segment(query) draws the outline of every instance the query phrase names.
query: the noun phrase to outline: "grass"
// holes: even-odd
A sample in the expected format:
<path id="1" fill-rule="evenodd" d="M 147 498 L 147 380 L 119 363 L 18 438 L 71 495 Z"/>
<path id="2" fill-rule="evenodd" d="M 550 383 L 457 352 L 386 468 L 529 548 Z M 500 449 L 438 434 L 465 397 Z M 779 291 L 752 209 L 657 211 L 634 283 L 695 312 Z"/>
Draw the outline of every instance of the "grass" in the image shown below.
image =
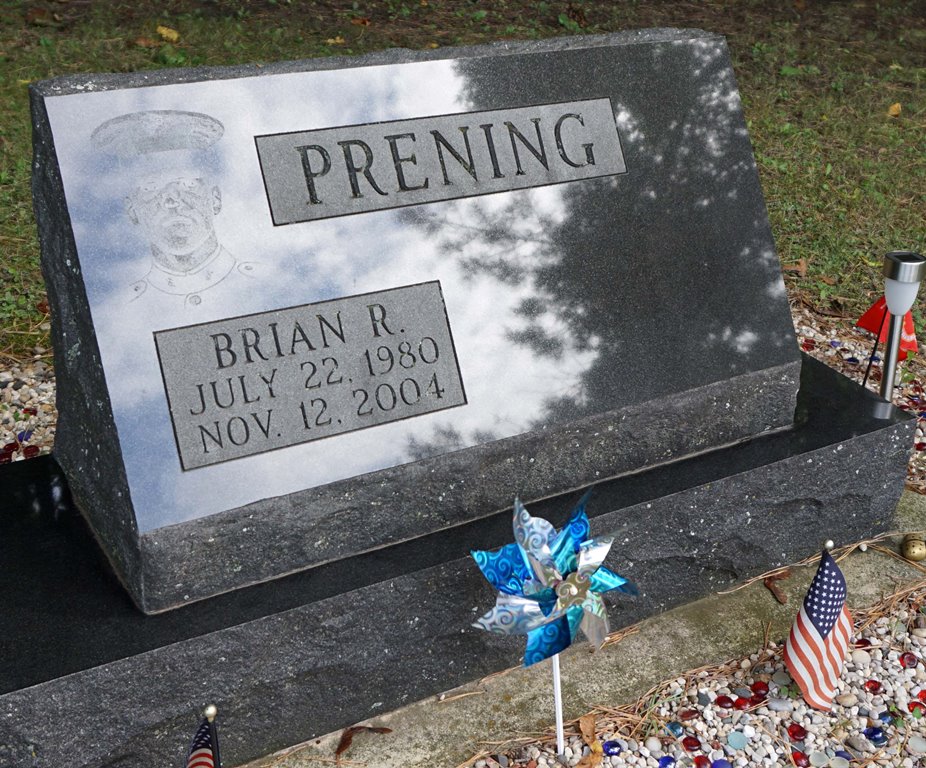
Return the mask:
<path id="1" fill-rule="evenodd" d="M 48 324 L 29 187 L 31 153 L 27 82 L 65 74 L 230 64 L 361 53 L 397 46 L 416 49 L 660 26 L 700 27 L 728 36 L 771 221 L 791 297 L 820 312 L 853 321 L 878 294 L 880 255 L 895 248 L 926 249 L 926 0 L 843 2 L 757 0 L 698 2 L 571 2 L 408 0 L 298 2 L 294 0 L 169 0 L 156 4 L 80 0 L 29 2 L 0 1 L 0 355 L 10 361 L 48 347 Z M 158 32 L 159 25 L 178 32 L 178 40 Z M 917 310 L 921 328 L 926 314 Z M 899 103 L 900 114 L 888 114 Z"/>

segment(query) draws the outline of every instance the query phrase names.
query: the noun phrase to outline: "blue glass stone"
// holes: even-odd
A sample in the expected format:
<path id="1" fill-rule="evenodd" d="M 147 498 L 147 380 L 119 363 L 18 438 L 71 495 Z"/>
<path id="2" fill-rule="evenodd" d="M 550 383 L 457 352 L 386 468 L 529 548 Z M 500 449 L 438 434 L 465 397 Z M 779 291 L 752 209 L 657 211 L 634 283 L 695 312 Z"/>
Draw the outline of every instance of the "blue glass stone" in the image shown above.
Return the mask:
<path id="1" fill-rule="evenodd" d="M 681 737 L 684 732 L 684 728 L 680 722 L 674 721 L 670 721 L 666 726 L 666 730 L 673 736 L 677 738 Z"/>
<path id="2" fill-rule="evenodd" d="M 604 755 L 609 756 L 616 756 L 621 753 L 623 748 L 619 742 L 614 740 L 605 741 L 602 747 Z"/>
<path id="3" fill-rule="evenodd" d="M 829 343 L 831 347 L 836 348 L 842 346 L 842 342 L 841 342 L 837 340 L 831 340 Z"/>
<path id="4" fill-rule="evenodd" d="M 849 363 L 854 364 L 858 364 L 859 362 L 858 358 L 857 358 L 853 356 L 846 358 L 846 362 Z"/>
<path id="5" fill-rule="evenodd" d="M 843 758 L 844 759 L 850 761 L 854 760 L 854 756 L 850 753 L 844 750 L 837 750 L 834 756 Z"/>
<path id="6" fill-rule="evenodd" d="M 33 430 L 25 430 L 21 431 L 17 434 L 17 438 L 20 443 L 23 443 L 27 441 L 31 438 L 33 434 Z"/>
<path id="7" fill-rule="evenodd" d="M 711 763 L 711 768 L 732 768 L 732 764 L 727 760 L 722 758 L 716 760 Z"/>
<path id="8" fill-rule="evenodd" d="M 876 355 L 873 355 L 871 359 L 876 363 L 881 361 L 881 357 L 879 355 L 875 354 Z"/>
<path id="9" fill-rule="evenodd" d="M 882 746 L 887 742 L 887 738 L 882 728 L 878 727 L 868 727 L 863 732 L 864 736 L 872 742 L 876 746 Z"/>
<path id="10" fill-rule="evenodd" d="M 879 713 L 878 718 L 881 722 L 888 724 L 892 721 L 893 717 L 887 709 Z"/>
<path id="11" fill-rule="evenodd" d="M 669 768 L 675 765 L 676 761 L 675 757 L 669 756 L 664 756 L 659 759 L 658 764 L 660 768 Z"/>
<path id="12" fill-rule="evenodd" d="M 741 731 L 732 731 L 728 737 L 728 743 L 734 750 L 741 750 L 746 747 L 748 740 L 746 736 Z"/>

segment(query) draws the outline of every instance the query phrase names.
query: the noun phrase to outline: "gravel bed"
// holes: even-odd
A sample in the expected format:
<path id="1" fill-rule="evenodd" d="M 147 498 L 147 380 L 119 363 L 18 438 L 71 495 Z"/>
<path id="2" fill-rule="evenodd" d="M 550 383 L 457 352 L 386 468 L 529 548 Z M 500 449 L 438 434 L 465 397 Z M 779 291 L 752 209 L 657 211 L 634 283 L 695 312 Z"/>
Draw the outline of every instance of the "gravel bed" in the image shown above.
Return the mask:
<path id="1" fill-rule="evenodd" d="M 770 641 L 762 651 L 726 666 L 696 671 L 663 684 L 631 707 L 593 712 L 584 737 L 571 735 L 562 761 L 555 754 L 555 743 L 551 738 L 521 745 L 500 754 L 475 758 L 469 764 L 477 768 L 555 768 L 559 766 L 621 766 L 721 768 L 761 766 L 892 766 L 910 768 L 926 765 L 926 620 L 923 610 L 926 590 L 920 587 L 862 628 L 857 621 L 856 633 L 838 685 L 836 701 L 829 713 L 807 707 L 783 666 L 780 646 Z"/>

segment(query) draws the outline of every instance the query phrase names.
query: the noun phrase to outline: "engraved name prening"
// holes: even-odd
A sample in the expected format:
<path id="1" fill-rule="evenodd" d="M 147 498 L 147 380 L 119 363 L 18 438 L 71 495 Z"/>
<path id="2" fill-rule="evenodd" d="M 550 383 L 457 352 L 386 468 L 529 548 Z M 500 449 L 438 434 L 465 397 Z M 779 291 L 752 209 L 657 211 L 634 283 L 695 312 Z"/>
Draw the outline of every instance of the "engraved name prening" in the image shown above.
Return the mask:
<path id="1" fill-rule="evenodd" d="M 154 334 L 181 465 L 186 470 L 467 404 L 439 282 L 432 282 L 163 331 Z"/>
<path id="2" fill-rule="evenodd" d="M 609 98 L 466 113 L 257 136 L 255 141 L 273 223 L 281 225 L 619 174 L 627 171 Z"/>

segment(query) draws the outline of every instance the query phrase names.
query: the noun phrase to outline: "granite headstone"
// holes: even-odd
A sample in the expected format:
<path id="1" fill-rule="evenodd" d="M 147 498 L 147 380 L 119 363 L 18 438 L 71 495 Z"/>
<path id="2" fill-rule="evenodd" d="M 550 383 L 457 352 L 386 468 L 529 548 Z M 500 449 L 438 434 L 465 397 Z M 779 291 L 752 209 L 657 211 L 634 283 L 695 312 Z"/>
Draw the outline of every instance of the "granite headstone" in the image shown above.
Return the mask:
<path id="1" fill-rule="evenodd" d="M 518 494 L 526 500 L 545 497 L 791 425 L 800 366 L 784 288 L 726 46 L 720 37 L 685 31 L 590 39 L 581 47 L 519 45 L 397 57 L 305 62 L 269 67 L 60 79 L 31 86 L 35 131 L 35 196 L 54 331 L 60 419 L 55 451 L 80 506 L 138 606 L 150 613 L 491 515 Z"/>
<path id="2" fill-rule="evenodd" d="M 560 524 L 589 482 L 597 485 L 588 507 L 594 535 L 616 535 L 607 563 L 639 584 L 640 598 L 607 603 L 614 628 L 811 554 L 824 537 L 847 543 L 883 530 L 900 493 L 914 420 L 814 360 L 799 361 L 737 94 L 722 38 L 694 30 L 658 30 L 606 36 L 224 69 L 65 78 L 33 86 L 36 204 L 54 327 L 60 420 L 55 453 L 68 478 L 49 456 L 0 468 L 0 619 L 0 763 L 16 768 L 155 766 L 181 763 L 201 704 L 213 700 L 222 711 L 224 760 L 235 765 L 518 663 L 522 645 L 465 627 L 492 594 L 466 553 L 510 542 L 510 496 L 520 492 L 534 513 Z M 109 572 L 95 538 L 138 604 L 161 615 L 142 616 Z"/>

